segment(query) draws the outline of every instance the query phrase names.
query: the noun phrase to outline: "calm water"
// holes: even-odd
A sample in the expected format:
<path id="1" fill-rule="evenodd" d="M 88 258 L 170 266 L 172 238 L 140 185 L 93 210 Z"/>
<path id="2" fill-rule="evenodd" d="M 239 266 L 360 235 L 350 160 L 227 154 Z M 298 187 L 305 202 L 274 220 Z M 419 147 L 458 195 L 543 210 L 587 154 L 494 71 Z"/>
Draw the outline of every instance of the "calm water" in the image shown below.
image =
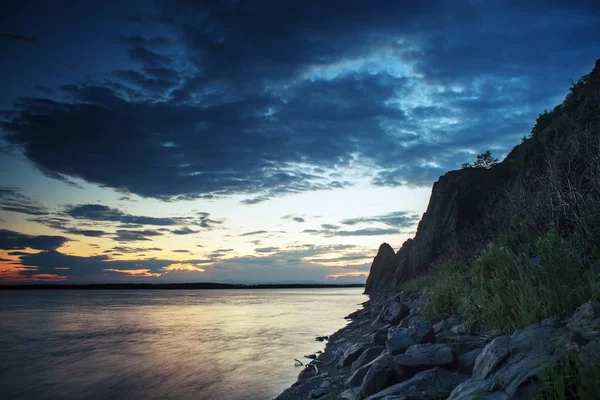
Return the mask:
<path id="1" fill-rule="evenodd" d="M 0 291 L 0 399 L 189 399 L 212 400 L 270 399 L 294 382 L 301 369 L 294 366 L 294 359 L 324 348 L 321 343 L 314 341 L 315 336 L 332 333 L 347 324 L 343 317 L 359 308 L 358 304 L 366 300 L 361 288 L 336 289 L 260 290 L 227 290 L 59 291 Z"/>

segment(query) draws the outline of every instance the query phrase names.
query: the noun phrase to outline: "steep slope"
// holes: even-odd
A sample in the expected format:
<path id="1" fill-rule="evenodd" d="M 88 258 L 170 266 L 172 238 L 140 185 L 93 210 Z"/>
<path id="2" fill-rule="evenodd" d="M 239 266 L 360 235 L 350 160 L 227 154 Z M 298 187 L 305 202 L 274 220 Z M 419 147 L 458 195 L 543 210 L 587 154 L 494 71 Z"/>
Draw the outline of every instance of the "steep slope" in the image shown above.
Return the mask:
<path id="1" fill-rule="evenodd" d="M 437 261 L 454 256 L 473 257 L 480 253 L 490 241 L 511 229 L 516 217 L 530 224 L 554 224 L 561 227 L 569 222 L 564 210 L 551 207 L 557 200 L 561 201 L 563 185 L 570 190 L 574 182 L 582 187 L 582 193 L 590 192 L 585 187 L 598 184 L 596 174 L 589 178 L 586 174 L 599 168 L 597 163 L 600 149 L 593 149 L 590 143 L 595 145 L 600 124 L 600 58 L 591 73 L 583 77 L 574 85 L 562 104 L 540 115 L 532 131 L 532 136 L 514 148 L 502 162 L 491 168 L 470 168 L 449 172 L 442 176 L 434 183 L 429 204 L 419 224 L 415 237 L 406 241 L 393 260 L 389 246 L 381 246 L 372 266 L 365 292 L 370 293 L 394 288 L 397 284 L 420 274 Z"/>

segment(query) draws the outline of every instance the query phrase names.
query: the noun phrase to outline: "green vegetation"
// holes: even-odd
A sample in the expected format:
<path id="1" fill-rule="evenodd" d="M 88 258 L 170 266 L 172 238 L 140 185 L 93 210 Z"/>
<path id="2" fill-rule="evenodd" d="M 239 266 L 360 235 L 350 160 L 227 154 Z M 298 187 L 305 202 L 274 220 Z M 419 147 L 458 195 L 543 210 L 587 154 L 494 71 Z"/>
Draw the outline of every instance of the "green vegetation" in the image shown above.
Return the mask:
<path id="1" fill-rule="evenodd" d="M 598 398 L 597 390 L 600 386 L 600 360 L 590 360 L 586 354 L 581 352 L 576 348 L 567 349 L 565 359 L 560 363 L 538 375 L 538 380 L 544 384 L 545 390 L 536 397 L 540 400 L 562 400 L 571 399 L 592 400 Z"/>
<path id="2" fill-rule="evenodd" d="M 477 330 L 499 330 L 509 333 L 549 317 L 567 318 L 583 303 L 591 299 L 598 299 L 600 294 L 598 277 L 590 267 L 600 251 L 600 242 L 596 238 L 600 233 L 600 225 L 596 225 L 591 233 L 592 223 L 582 228 L 566 238 L 561 237 L 555 228 L 539 237 L 524 227 L 490 245 L 476 261 L 447 260 L 436 267 L 424 288 L 427 301 L 420 311 L 431 320 L 441 320 L 453 314 L 461 315 L 464 321 Z"/>

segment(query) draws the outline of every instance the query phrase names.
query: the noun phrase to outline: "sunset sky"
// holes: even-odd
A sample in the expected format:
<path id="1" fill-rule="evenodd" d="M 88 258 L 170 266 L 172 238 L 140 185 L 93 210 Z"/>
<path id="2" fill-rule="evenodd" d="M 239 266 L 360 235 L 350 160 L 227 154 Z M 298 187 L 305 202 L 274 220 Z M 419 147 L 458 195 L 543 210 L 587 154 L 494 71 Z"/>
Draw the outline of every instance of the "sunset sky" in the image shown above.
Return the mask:
<path id="1" fill-rule="evenodd" d="M 386 241 L 396 249 L 413 234 L 428 201 L 433 181 L 488 149 L 501 159 L 530 132 L 538 114 L 562 101 L 573 81 L 590 71 L 600 54 L 600 7 L 597 1 L 312 1 L 10 1 L 4 1 L 0 21 L 0 274 L 1 282 L 43 281 L 94 282 L 363 282 L 379 245 Z"/>

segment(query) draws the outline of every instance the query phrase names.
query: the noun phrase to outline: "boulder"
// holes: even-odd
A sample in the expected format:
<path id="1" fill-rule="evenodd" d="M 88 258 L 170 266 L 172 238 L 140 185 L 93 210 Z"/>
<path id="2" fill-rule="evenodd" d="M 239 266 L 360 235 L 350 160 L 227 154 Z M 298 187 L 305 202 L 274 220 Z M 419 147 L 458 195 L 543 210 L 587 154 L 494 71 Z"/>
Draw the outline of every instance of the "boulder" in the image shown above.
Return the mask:
<path id="1" fill-rule="evenodd" d="M 484 399 L 527 399 L 536 397 L 541 386 L 535 378 L 562 361 L 567 349 L 579 349 L 583 342 L 580 334 L 565 327 L 555 324 L 544 323 L 532 325 L 516 332 L 511 337 L 503 336 L 497 337 L 484 348 L 477 358 L 474 366 L 472 378 L 455 388 L 449 399 L 456 400 L 479 398 Z"/>
<path id="2" fill-rule="evenodd" d="M 433 324 L 433 330 L 435 334 L 437 334 L 443 331 L 449 330 L 451 326 L 450 325 L 446 319 L 435 324 Z"/>
<path id="3" fill-rule="evenodd" d="M 465 380 L 467 376 L 449 372 L 440 368 L 434 368 L 429 370 L 421 372 L 410 379 L 389 387 L 366 398 L 365 400 L 381 400 L 387 398 L 386 396 L 400 396 L 400 398 L 413 399 L 435 399 L 446 398 L 456 386 Z"/>
<path id="4" fill-rule="evenodd" d="M 393 357 L 386 353 L 384 353 L 372 362 L 371 366 L 365 376 L 360 388 L 360 393 L 365 396 L 367 396 L 376 393 L 397 382 L 397 378 L 399 371 L 394 364 Z"/>
<path id="5" fill-rule="evenodd" d="M 388 335 L 389 327 L 384 327 L 384 328 L 377 330 L 377 331 L 370 335 L 369 339 L 370 343 L 377 345 L 385 346 L 388 338 Z"/>
<path id="6" fill-rule="evenodd" d="M 412 332 L 409 328 L 397 327 L 389 330 L 388 335 L 388 339 L 386 344 L 388 352 L 393 355 L 399 354 L 404 351 L 408 348 L 415 343 Z"/>
<path id="7" fill-rule="evenodd" d="M 397 325 L 400 321 L 410 314 L 410 308 L 406 304 L 397 302 L 393 300 L 384 310 L 382 315 L 383 319 L 393 325 Z"/>
<path id="8" fill-rule="evenodd" d="M 508 345 L 509 341 L 509 337 L 505 336 L 500 336 L 491 341 L 483 350 L 476 359 L 473 371 L 473 378 L 478 379 L 485 379 L 499 363 L 501 363 L 510 353 Z"/>
<path id="9" fill-rule="evenodd" d="M 395 363 L 404 369 L 408 369 L 409 367 L 428 366 L 438 366 L 451 364 L 455 361 L 455 357 L 453 351 L 448 345 L 442 344 L 417 344 L 408 348 L 404 354 L 397 355 L 394 359 Z"/>
<path id="10" fill-rule="evenodd" d="M 456 386 L 447 398 L 447 400 L 475 400 L 473 399 L 482 400 L 509 400 L 509 397 L 506 393 L 499 391 L 494 392 L 494 382 L 490 379 L 484 380 L 474 379 L 470 379 Z"/>
<path id="11" fill-rule="evenodd" d="M 436 340 L 432 325 L 429 321 L 419 317 L 416 317 L 412 322 L 409 328 L 413 336 L 414 341 L 416 344 L 427 343 L 434 343 Z"/>
<path id="12" fill-rule="evenodd" d="M 351 372 L 355 372 L 355 371 L 376 359 L 379 355 L 380 356 L 385 349 L 385 346 L 377 346 L 375 347 L 367 348 L 358 358 L 357 360 L 353 362 L 351 368 Z"/>
<path id="13" fill-rule="evenodd" d="M 486 339 L 477 336 L 467 335 L 457 335 L 448 330 L 437 336 L 436 342 L 448 344 L 453 349 L 455 353 L 459 355 L 476 349 L 485 347 L 487 343 Z"/>
<path id="14" fill-rule="evenodd" d="M 348 379 L 347 378 L 346 384 L 351 387 L 357 387 L 361 386 L 364 378 L 371 367 L 372 363 L 373 362 L 370 363 L 365 365 L 361 367 L 354 371 Z"/>
<path id="15" fill-rule="evenodd" d="M 472 372 L 475 362 L 477 358 L 483 349 L 478 348 L 462 354 L 458 358 L 458 365 L 459 369 L 466 371 Z"/>
<path id="16" fill-rule="evenodd" d="M 343 354 L 340 358 L 338 362 L 338 367 L 344 367 L 351 364 L 358 359 L 362 352 L 369 346 L 364 343 L 357 343 L 350 346 Z"/>

